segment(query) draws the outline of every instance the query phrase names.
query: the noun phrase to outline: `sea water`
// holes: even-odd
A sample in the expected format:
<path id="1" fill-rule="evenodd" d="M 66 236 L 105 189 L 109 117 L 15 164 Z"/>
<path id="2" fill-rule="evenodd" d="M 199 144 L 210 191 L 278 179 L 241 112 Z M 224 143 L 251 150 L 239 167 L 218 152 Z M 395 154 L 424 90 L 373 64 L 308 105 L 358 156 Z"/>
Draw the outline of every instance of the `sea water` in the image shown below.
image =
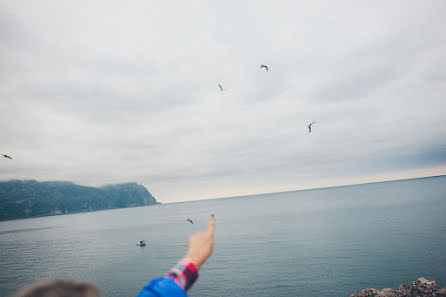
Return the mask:
<path id="1" fill-rule="evenodd" d="M 436 280 L 439 285 L 446 286 L 446 176 L 438 177 L 252 196 L 170 204 L 68 215 L 0 222 L 0 297 L 8 296 L 24 285 L 38 280 L 52 278 L 70 278 L 92 281 L 108 297 L 135 296 L 150 279 L 164 275 L 186 253 L 188 236 L 206 228 L 210 213 L 216 213 L 217 223 L 214 254 L 200 271 L 199 279 L 190 292 L 190 296 L 346 296 L 367 287 L 377 288 L 392 287 L 423 277 Z M 147 247 L 136 246 L 136 240 L 147 240 Z M 186 223 L 185 218 L 191 218 L 195 224 Z"/>

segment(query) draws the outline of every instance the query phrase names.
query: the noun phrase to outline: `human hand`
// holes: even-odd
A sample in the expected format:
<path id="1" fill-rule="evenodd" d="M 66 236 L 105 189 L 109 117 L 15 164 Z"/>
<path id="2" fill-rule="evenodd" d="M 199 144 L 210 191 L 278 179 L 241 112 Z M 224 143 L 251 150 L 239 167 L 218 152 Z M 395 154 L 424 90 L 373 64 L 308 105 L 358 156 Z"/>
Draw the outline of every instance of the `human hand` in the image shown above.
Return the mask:
<path id="1" fill-rule="evenodd" d="M 215 225 L 216 220 L 214 215 L 211 215 L 207 231 L 194 234 L 190 236 L 189 241 L 189 246 L 188 251 L 185 258 L 191 260 L 196 266 L 198 270 L 211 255 L 213 250 L 214 245 L 214 241 Z"/>

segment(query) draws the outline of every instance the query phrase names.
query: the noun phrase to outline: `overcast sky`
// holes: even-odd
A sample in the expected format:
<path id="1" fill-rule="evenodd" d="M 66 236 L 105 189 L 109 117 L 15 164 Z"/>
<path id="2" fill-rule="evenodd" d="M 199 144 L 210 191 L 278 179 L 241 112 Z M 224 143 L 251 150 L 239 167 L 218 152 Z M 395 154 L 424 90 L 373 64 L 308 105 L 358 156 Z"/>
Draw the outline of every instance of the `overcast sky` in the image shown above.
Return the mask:
<path id="1" fill-rule="evenodd" d="M 297 189 L 328 185 L 438 174 L 446 174 L 446 1 L 188 1 L 47 1 L 0 0 L 0 152 L 12 156 L 14 160 L 0 159 L 0 179 L 65 180 L 92 186 L 132 181 L 144 184 L 160 202 L 169 202 Z M 315 120 L 312 133 L 308 133 L 307 124 Z M 269 65 L 269 72 L 258 68 L 262 64 Z M 219 93 L 218 83 L 228 90 Z"/>

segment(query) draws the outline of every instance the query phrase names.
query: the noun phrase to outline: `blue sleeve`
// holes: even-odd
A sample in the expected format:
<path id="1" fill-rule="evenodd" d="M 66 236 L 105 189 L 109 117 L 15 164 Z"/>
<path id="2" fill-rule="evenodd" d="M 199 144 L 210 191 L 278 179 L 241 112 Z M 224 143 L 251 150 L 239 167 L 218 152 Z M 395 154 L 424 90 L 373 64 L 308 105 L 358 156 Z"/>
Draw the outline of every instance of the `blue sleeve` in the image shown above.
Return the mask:
<path id="1" fill-rule="evenodd" d="M 173 296 L 177 297 L 187 297 L 186 291 L 182 288 L 175 282 L 173 278 L 169 277 L 162 277 L 153 280 L 144 287 L 136 297 L 169 297 Z"/>

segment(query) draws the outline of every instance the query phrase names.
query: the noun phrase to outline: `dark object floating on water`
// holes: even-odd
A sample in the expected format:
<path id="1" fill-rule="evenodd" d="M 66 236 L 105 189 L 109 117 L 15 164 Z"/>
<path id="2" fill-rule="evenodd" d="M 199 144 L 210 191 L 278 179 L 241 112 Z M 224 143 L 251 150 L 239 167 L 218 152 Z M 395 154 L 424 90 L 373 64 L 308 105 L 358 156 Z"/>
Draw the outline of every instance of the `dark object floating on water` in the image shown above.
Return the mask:
<path id="1" fill-rule="evenodd" d="M 269 72 L 269 70 L 267 65 L 263 65 L 263 64 L 259 67 L 261 68 L 265 68 L 267 72 L 268 70 Z"/>
<path id="2" fill-rule="evenodd" d="M 188 219 L 185 220 L 188 221 L 192 224 L 193 224 L 193 221 L 192 220 L 188 218 Z"/>
<path id="3" fill-rule="evenodd" d="M 3 157 L 6 158 L 13 160 L 11 157 L 5 154 L 2 154 Z"/>
<path id="4" fill-rule="evenodd" d="M 146 245 L 145 240 L 141 240 L 136 242 L 137 246 L 145 246 Z"/>
<path id="5" fill-rule="evenodd" d="M 385 289 L 379 291 L 373 288 L 365 289 L 357 293 L 350 295 L 349 297 L 383 296 L 402 297 L 416 296 L 421 297 L 427 297 L 438 296 L 436 297 L 446 296 L 446 288 L 442 288 L 437 286 L 436 282 L 432 280 L 430 281 L 420 277 L 417 281 L 413 281 L 408 284 L 401 284 L 398 289 L 383 288 Z"/>
<path id="6" fill-rule="evenodd" d="M 311 133 L 311 126 L 316 122 L 313 122 L 308 125 L 309 133 Z"/>
<path id="7" fill-rule="evenodd" d="M 220 88 L 220 92 L 225 91 L 225 89 L 220 85 L 222 84 L 218 84 L 219 88 Z"/>

